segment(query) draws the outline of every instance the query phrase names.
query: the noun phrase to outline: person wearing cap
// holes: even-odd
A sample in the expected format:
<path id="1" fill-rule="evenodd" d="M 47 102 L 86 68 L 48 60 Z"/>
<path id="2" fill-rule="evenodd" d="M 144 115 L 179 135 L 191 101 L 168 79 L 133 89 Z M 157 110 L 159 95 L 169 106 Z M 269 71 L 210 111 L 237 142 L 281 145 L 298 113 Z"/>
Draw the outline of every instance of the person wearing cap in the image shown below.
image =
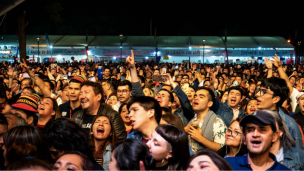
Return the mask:
<path id="1" fill-rule="evenodd" d="M 276 123 L 274 117 L 270 114 L 264 111 L 257 110 L 253 113 L 244 117 L 241 121 L 240 125 L 243 129 L 245 143 L 247 147 L 248 153 L 243 156 L 229 157 L 224 159 L 232 166 L 233 170 L 288 170 L 290 169 L 276 161 L 276 157 L 270 151 L 272 145 L 279 137 L 276 127 Z"/>
<path id="2" fill-rule="evenodd" d="M 300 111 L 298 112 L 294 115 L 292 117 L 297 123 L 300 127 L 303 135 L 304 131 L 303 133 L 304 127 L 304 92 L 302 92 L 298 94 L 296 98 Z"/>
<path id="3" fill-rule="evenodd" d="M 74 114 L 75 113 L 80 110 L 82 110 L 79 99 L 79 95 L 81 86 L 81 83 L 83 83 L 85 79 L 84 77 L 80 75 L 75 75 L 77 76 L 72 77 L 69 83 L 69 87 L 68 91 L 69 97 L 69 101 L 60 105 L 59 107 L 62 117 L 68 118 L 71 119 Z"/>
<path id="4" fill-rule="evenodd" d="M 38 107 L 38 102 L 39 100 L 37 95 L 32 94 L 32 95 L 27 96 L 27 95 L 20 96 L 20 97 L 17 101 L 17 102 L 11 105 L 12 109 L 11 108 L 11 113 L 22 117 L 27 123 L 27 124 L 32 126 L 36 126 L 38 121 L 38 116 L 36 115 Z"/>

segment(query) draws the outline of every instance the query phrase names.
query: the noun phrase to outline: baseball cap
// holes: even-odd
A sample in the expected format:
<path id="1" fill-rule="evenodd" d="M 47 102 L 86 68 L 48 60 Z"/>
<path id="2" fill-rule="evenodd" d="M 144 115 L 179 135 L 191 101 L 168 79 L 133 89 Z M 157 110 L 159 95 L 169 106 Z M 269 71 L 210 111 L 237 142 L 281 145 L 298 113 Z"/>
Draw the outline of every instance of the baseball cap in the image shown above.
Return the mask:
<path id="1" fill-rule="evenodd" d="M 82 83 L 86 80 L 82 75 L 77 75 L 73 77 L 72 76 L 71 80 L 76 80 Z"/>
<path id="2" fill-rule="evenodd" d="M 304 95 L 304 92 L 300 92 L 296 97 L 296 101 L 297 100 L 303 95 Z"/>
<path id="3" fill-rule="evenodd" d="M 273 116 L 267 112 L 259 110 L 257 110 L 251 114 L 244 117 L 240 122 L 240 126 L 245 127 L 247 123 L 257 123 L 264 125 L 270 125 L 274 133 L 276 130 L 276 124 L 275 120 Z"/>

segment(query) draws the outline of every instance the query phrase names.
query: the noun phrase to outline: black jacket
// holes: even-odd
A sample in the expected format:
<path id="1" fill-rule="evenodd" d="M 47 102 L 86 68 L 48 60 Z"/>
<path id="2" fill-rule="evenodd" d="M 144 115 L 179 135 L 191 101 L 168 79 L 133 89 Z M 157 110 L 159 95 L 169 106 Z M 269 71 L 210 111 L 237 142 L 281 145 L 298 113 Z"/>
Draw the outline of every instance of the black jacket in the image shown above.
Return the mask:
<path id="1" fill-rule="evenodd" d="M 120 115 L 116 111 L 112 109 L 112 107 L 104 103 L 101 103 L 101 104 L 98 111 L 96 116 L 104 116 L 108 117 L 111 121 L 113 125 L 113 129 L 115 132 L 118 142 L 121 142 L 125 140 L 127 136 L 126 129 L 123 121 Z M 80 110 L 73 114 L 72 118 L 77 118 L 83 120 L 83 116 L 84 112 L 87 112 L 84 110 Z"/>

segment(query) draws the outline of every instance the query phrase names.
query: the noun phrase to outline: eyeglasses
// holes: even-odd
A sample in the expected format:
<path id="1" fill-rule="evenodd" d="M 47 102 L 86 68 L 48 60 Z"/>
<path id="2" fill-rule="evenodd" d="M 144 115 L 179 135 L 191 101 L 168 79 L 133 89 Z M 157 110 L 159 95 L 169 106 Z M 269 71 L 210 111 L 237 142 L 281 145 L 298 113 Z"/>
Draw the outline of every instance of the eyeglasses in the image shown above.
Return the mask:
<path id="1" fill-rule="evenodd" d="M 234 131 L 230 129 L 225 128 L 225 133 L 228 134 L 232 135 L 233 137 L 237 137 L 239 134 L 243 136 L 243 133 L 237 132 L 239 131 Z"/>
<path id="2" fill-rule="evenodd" d="M 273 94 L 272 94 L 268 92 L 267 93 L 267 89 L 256 89 L 255 92 L 256 95 L 262 96 L 266 94 L 275 95 Z"/>
<path id="3" fill-rule="evenodd" d="M 122 94 L 120 93 L 125 94 L 130 90 L 119 90 L 118 89 L 117 94 Z"/>

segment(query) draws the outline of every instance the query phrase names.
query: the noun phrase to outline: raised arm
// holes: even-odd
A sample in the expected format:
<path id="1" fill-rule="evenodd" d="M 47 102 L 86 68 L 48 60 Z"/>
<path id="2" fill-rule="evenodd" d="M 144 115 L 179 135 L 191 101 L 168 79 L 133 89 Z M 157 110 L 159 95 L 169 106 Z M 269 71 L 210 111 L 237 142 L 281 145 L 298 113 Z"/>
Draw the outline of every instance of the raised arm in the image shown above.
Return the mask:
<path id="1" fill-rule="evenodd" d="M 127 57 L 126 62 L 126 64 L 127 62 L 130 69 L 130 73 L 132 86 L 132 96 L 136 97 L 137 96 L 144 96 L 144 94 L 142 88 L 140 84 L 139 79 L 137 75 L 137 71 L 135 66 L 135 62 L 133 50 L 131 50 L 131 56 Z"/>
<path id="2" fill-rule="evenodd" d="M 289 78 L 285 72 L 284 72 L 281 62 L 276 54 L 274 55 L 277 57 L 273 57 L 272 55 L 273 61 L 274 67 L 275 65 L 278 69 L 278 72 L 280 76 L 280 78 L 284 79 L 289 89 L 289 93 L 288 97 L 289 96 L 292 94 L 293 90 L 292 84 L 290 83 Z"/>
<path id="3" fill-rule="evenodd" d="M 23 64 L 21 61 L 20 65 L 24 67 L 25 67 L 26 70 L 32 80 L 40 89 L 44 97 L 51 97 L 51 92 L 47 87 L 43 81 L 44 80 L 42 80 L 31 71 L 29 69 L 27 65 L 24 60 L 23 58 Z"/>
<path id="4" fill-rule="evenodd" d="M 267 78 L 273 77 L 272 76 L 272 66 L 273 66 L 271 61 L 269 60 L 267 59 L 269 58 L 265 58 L 264 61 L 265 61 L 265 65 L 268 69 L 268 71 Z"/>

